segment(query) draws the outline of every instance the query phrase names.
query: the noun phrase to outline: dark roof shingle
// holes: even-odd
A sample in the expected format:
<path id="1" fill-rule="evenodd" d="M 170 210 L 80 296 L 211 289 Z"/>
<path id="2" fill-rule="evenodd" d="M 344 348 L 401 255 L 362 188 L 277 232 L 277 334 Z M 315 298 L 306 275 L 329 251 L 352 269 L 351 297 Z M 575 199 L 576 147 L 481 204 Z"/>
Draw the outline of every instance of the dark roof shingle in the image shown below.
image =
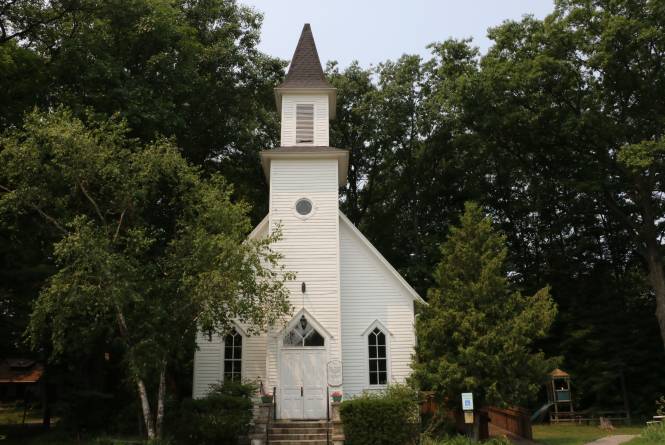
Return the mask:
<path id="1" fill-rule="evenodd" d="M 297 88 L 333 88 L 326 79 L 322 68 L 311 29 L 310 24 L 305 24 L 295 51 L 287 74 L 285 80 L 278 88 L 282 89 Z"/>

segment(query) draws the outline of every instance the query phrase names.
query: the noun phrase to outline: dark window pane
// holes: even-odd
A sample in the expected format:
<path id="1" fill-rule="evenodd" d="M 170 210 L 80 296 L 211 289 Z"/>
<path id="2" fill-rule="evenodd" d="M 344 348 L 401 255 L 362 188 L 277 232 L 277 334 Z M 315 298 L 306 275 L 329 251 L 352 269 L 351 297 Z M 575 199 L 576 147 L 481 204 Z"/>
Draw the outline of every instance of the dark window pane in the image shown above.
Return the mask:
<path id="1" fill-rule="evenodd" d="M 377 347 L 372 345 L 370 345 L 369 348 L 369 358 L 376 358 L 377 356 Z"/>
<path id="2" fill-rule="evenodd" d="M 385 346 L 386 343 L 385 334 L 381 333 L 380 332 L 377 336 L 379 346 L 380 345 Z"/>
<path id="3" fill-rule="evenodd" d="M 242 357 L 242 349 L 240 346 L 236 346 L 234 349 L 234 359 L 241 359 Z"/>
<path id="4" fill-rule="evenodd" d="M 387 372 L 379 372 L 378 375 L 378 384 L 386 384 L 387 382 Z"/>
<path id="5" fill-rule="evenodd" d="M 385 372 L 386 371 L 387 361 L 385 360 L 377 360 L 379 366 L 378 367 L 379 371 Z"/>
<path id="6" fill-rule="evenodd" d="M 378 368 L 377 361 L 378 360 L 370 360 L 369 363 L 369 368 L 370 372 L 374 372 L 377 371 L 377 366 Z"/>
<path id="7" fill-rule="evenodd" d="M 378 353 L 378 357 L 382 358 L 386 358 L 386 347 L 384 346 L 379 346 L 377 347 Z"/>
<path id="8" fill-rule="evenodd" d="M 372 332 L 368 337 L 368 342 L 370 346 L 372 346 L 376 345 L 376 337 Z"/>
<path id="9" fill-rule="evenodd" d="M 225 360 L 224 365 L 224 373 L 231 373 L 233 369 L 232 361 L 230 360 Z"/>
<path id="10" fill-rule="evenodd" d="M 305 338 L 304 345 L 305 346 L 324 346 L 324 339 L 317 331 L 313 330 L 309 336 Z"/>
<path id="11" fill-rule="evenodd" d="M 241 347 L 242 345 L 242 336 L 239 334 L 238 333 L 235 337 L 235 341 L 234 346 Z"/>
<path id="12" fill-rule="evenodd" d="M 369 376 L 370 378 L 370 384 L 374 385 L 378 383 L 378 377 L 376 373 L 373 373 L 371 371 Z"/>
<path id="13" fill-rule="evenodd" d="M 376 334 L 379 334 L 381 331 L 377 328 L 375 328 L 372 332 Z"/>
<path id="14" fill-rule="evenodd" d="M 241 366 L 242 362 L 240 360 L 236 360 L 235 362 L 234 360 L 234 372 L 238 374 L 238 376 L 240 376 L 241 370 Z"/>

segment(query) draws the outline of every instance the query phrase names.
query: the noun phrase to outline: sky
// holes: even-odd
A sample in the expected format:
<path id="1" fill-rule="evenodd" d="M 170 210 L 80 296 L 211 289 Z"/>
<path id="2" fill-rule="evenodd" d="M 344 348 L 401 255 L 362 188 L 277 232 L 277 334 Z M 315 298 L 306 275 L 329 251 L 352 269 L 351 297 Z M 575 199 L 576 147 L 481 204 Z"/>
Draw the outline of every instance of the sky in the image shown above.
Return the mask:
<path id="1" fill-rule="evenodd" d="M 342 68 L 357 60 L 365 67 L 390 59 L 397 59 L 404 53 L 428 56 L 426 45 L 449 38 L 472 38 L 474 43 L 483 53 L 492 43 L 486 36 L 488 28 L 498 25 L 505 20 L 519 20 L 524 14 L 531 14 L 538 18 L 543 18 L 553 10 L 553 0 L 238 0 L 243 4 L 254 8 L 264 14 L 261 42 L 259 48 L 265 53 L 287 60 L 291 58 L 304 23 L 311 24 L 321 61 L 337 60 Z"/>

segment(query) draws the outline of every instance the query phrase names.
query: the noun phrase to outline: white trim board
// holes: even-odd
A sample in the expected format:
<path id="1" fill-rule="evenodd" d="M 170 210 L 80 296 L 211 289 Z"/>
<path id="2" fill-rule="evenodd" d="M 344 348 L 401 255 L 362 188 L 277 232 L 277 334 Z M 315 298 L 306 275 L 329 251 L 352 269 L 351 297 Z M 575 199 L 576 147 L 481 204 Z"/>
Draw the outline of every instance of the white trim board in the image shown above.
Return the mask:
<path id="1" fill-rule="evenodd" d="M 396 279 L 405 289 L 409 293 L 412 298 L 422 304 L 428 305 L 425 301 L 406 281 L 399 273 L 381 254 L 371 243 L 340 210 L 339 212 L 340 220 L 350 228 L 352 233 L 358 238 L 379 261 Z"/>

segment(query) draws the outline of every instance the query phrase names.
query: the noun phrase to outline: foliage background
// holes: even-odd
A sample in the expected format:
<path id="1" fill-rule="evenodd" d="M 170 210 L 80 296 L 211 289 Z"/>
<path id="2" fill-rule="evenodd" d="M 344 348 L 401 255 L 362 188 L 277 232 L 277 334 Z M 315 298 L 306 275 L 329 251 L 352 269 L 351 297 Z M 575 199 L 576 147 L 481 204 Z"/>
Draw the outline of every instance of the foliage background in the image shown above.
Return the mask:
<path id="1" fill-rule="evenodd" d="M 495 44 L 482 56 L 470 41 L 450 40 L 431 44 L 428 59 L 410 55 L 372 67 L 327 65 L 328 78 L 338 89 L 338 118 L 333 123 L 330 144 L 351 149 L 349 184 L 340 191 L 341 208 L 422 295 L 433 283 L 432 272 L 440 259 L 439 247 L 461 214 L 464 201 L 475 200 L 485 207 L 507 237 L 510 280 L 527 296 L 548 284 L 560 312 L 549 337 L 538 343 L 549 356 L 563 356 L 562 367 L 573 375 L 573 392 L 579 407 L 622 408 L 621 387 L 624 382 L 632 408 L 652 415 L 654 398 L 665 391 L 662 370 L 664 351 L 654 313 L 656 303 L 641 247 L 643 238 L 627 222 L 640 222 L 640 211 L 626 198 L 643 178 L 661 178 L 658 147 L 639 145 L 644 139 L 662 140 L 665 116 L 663 56 L 665 12 L 662 2 L 643 0 L 558 0 L 552 15 L 541 21 L 530 17 L 501 24 L 489 31 Z M 235 186 L 234 199 L 244 198 L 253 205 L 252 220 L 257 223 L 267 210 L 267 195 L 256 152 L 277 144 L 279 127 L 271 90 L 283 76 L 286 63 L 257 51 L 261 17 L 233 1 L 55 0 L 48 6 L 38 0 L 1 6 L 2 35 L 0 43 L 0 130 L 22 127 L 24 114 L 35 106 L 46 110 L 64 104 L 80 116 L 89 113 L 102 119 L 116 113 L 127 119 L 132 135 L 148 143 L 158 134 L 173 138 L 184 156 L 208 172 L 220 172 Z M 52 235 L 35 224 L 33 214 L 4 215 L 0 233 L 0 355 L 29 355 L 22 338 L 33 303 L 45 279 L 54 273 Z M 71 385 L 93 388 L 121 385 L 116 373 L 99 373 L 105 344 L 62 365 Z M 171 370 L 176 393 L 187 393 L 190 385 L 191 350 L 179 369 Z M 624 165 L 616 155 L 625 145 L 652 148 L 653 156 L 623 155 Z M 662 206 L 656 201 L 653 214 L 663 217 Z M 653 191 L 662 187 L 651 180 L 644 182 Z"/>

